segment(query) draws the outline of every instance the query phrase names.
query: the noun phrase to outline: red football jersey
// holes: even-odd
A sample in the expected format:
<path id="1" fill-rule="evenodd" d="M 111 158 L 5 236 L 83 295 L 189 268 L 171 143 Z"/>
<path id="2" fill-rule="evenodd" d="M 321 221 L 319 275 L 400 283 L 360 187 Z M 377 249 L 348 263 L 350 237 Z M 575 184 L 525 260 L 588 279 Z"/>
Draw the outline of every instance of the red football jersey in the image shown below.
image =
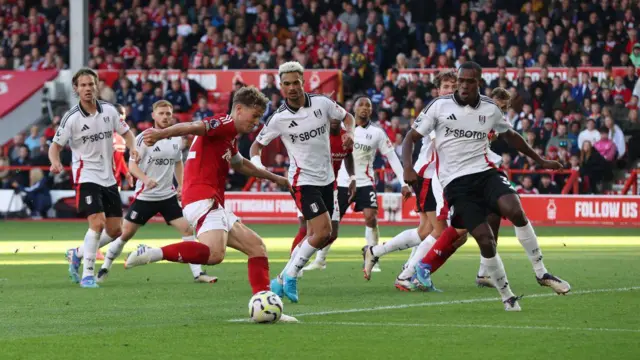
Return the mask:
<path id="1" fill-rule="evenodd" d="M 113 138 L 114 151 L 113 158 L 113 165 L 114 175 L 116 179 L 118 187 L 121 185 L 122 177 L 126 175 L 129 171 L 125 159 L 126 143 L 123 137 L 115 132 L 114 131 Z M 131 185 L 136 185 L 134 184 L 128 184 Z"/>
<path id="2" fill-rule="evenodd" d="M 238 153 L 236 138 L 237 132 L 234 121 L 229 115 L 200 119 L 206 126 L 206 135 L 194 137 L 185 165 L 182 198 L 182 206 L 201 200 L 214 199 L 217 204 L 224 206 L 224 198 L 225 186 L 229 171 L 231 158 Z"/>
<path id="3" fill-rule="evenodd" d="M 336 178 L 339 170 L 344 159 L 348 154 L 352 153 L 352 148 L 345 149 L 343 146 L 343 142 L 342 137 L 346 132 L 346 130 L 342 129 L 338 135 L 334 135 L 330 133 L 330 144 L 334 174 Z"/>

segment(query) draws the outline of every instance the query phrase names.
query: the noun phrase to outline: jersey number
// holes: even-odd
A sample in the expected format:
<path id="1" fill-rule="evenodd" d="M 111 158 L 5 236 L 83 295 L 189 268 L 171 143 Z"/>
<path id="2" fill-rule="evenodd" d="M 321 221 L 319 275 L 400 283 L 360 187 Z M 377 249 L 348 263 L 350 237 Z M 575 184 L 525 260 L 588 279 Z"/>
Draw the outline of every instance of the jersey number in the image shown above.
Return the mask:
<path id="1" fill-rule="evenodd" d="M 188 153 L 187 160 L 191 159 L 195 159 L 196 157 L 196 152 L 194 151 L 192 151 L 192 149 L 195 144 L 198 137 L 199 136 L 194 136 L 193 140 Z"/>
<path id="2" fill-rule="evenodd" d="M 502 176 L 501 175 L 501 179 L 504 184 L 510 188 L 515 191 L 515 190 L 512 185 L 511 183 L 506 177 Z"/>
<path id="3" fill-rule="evenodd" d="M 373 205 L 377 206 L 377 202 L 376 193 L 372 191 L 369 195 L 370 195 L 370 199 L 371 205 Z"/>

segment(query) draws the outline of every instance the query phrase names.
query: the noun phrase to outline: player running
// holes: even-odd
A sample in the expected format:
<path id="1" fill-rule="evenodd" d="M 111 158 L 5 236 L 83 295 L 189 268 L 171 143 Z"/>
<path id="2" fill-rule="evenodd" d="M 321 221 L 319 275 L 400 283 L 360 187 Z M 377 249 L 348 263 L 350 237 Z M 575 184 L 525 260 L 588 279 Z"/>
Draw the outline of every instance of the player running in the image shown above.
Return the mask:
<path id="1" fill-rule="evenodd" d="M 351 202 L 356 193 L 356 180 L 354 170 L 353 148 L 345 148 L 343 144 L 343 138 L 347 131 L 342 128 L 342 121 L 333 119 L 330 122 L 330 143 L 333 169 L 335 178 L 337 178 L 339 170 L 344 167 L 348 177 L 348 184 L 347 193 L 348 201 Z M 334 182 L 334 207 L 331 218 L 331 224 L 332 230 L 330 239 L 328 244 L 317 252 L 315 260 L 305 267 L 303 270 L 312 270 L 319 269 L 324 270 L 326 267 L 326 257 L 331 246 L 338 236 L 339 225 L 341 218 L 341 206 L 338 200 L 338 193 L 337 182 Z M 291 251 L 295 250 L 302 238 L 298 239 L 296 235 Z M 301 212 L 299 212 L 299 216 L 302 216 L 302 220 L 306 223 Z M 303 275 L 301 270 L 298 277 Z M 306 232 L 306 224 L 305 225 L 305 234 Z"/>
<path id="2" fill-rule="evenodd" d="M 78 104 L 70 109 L 63 117 L 59 129 L 55 135 L 48 154 L 51 165 L 50 171 L 55 174 L 63 171 L 59 153 L 68 141 L 72 151 L 74 181 L 76 185 L 76 205 L 79 211 L 86 216 L 89 226 L 82 246 L 67 251 L 67 258 L 69 262 L 69 275 L 74 283 L 80 283 L 81 288 L 97 288 L 94 271 L 97 249 L 121 235 L 122 205 L 112 167 L 114 150 L 112 138 L 114 131 L 122 135 L 129 150 L 132 161 L 138 162 L 138 155 L 135 145 L 135 139 L 127 124 L 123 121 L 115 107 L 111 104 L 97 100 L 98 75 L 94 70 L 84 68 L 75 73 L 72 79 L 73 89 L 80 99 Z M 77 272 L 84 257 L 82 277 Z"/>
<path id="3" fill-rule="evenodd" d="M 303 90 L 304 81 L 303 77 L 304 69 L 298 62 L 286 62 L 279 67 L 281 89 L 285 97 L 285 102 L 268 120 L 251 147 L 251 160 L 258 166 L 262 166 L 260 157 L 262 148 L 279 136 L 286 148 L 291 160 L 288 174 L 293 188 L 293 195 L 297 205 L 308 222 L 308 235 L 293 252 L 289 261 L 282 273 L 271 282 L 272 291 L 281 296 L 285 295 L 293 302 L 298 302 L 297 276 L 312 255 L 327 245 L 332 234 L 331 217 L 334 206 L 333 194 L 335 177 L 332 166 L 328 126 L 331 118 L 343 121 L 346 132 L 343 136 L 343 145 L 345 149 L 353 146 L 354 118 L 340 106 L 326 96 L 309 94 Z"/>
<path id="4" fill-rule="evenodd" d="M 519 311 L 518 298 L 511 291 L 501 259 L 497 253 L 494 235 L 486 220 L 488 214 L 492 212 L 507 217 L 516 227 L 516 235 L 527 251 L 536 272 L 546 273 L 535 233 L 522 208 L 519 198 L 510 184 L 487 158 L 489 133 L 503 134 L 506 141 L 513 147 L 536 160 L 542 168 L 559 169 L 562 164 L 542 158 L 535 153 L 517 133 L 509 131 L 512 127 L 504 118 L 501 110 L 491 99 L 478 93 L 482 70 L 475 62 L 468 62 L 459 67 L 458 77 L 459 89 L 452 95 L 439 97 L 426 107 L 415 122 L 403 145 L 403 152 L 412 150 L 414 142 L 436 130 L 436 148 L 440 161 L 439 173 L 445 196 L 452 210 L 452 225 L 457 229 L 466 228 L 477 241 L 489 275 L 497 288 L 507 311 Z M 424 287 L 432 287 L 429 265 L 421 262 L 416 266 L 416 276 Z M 405 166 L 405 179 L 409 182 L 416 182 L 417 176 L 409 161 Z"/>
<path id="5" fill-rule="evenodd" d="M 122 252 L 125 245 L 136 233 L 140 227 L 145 225 L 152 217 L 158 213 L 162 215 L 166 223 L 174 227 L 182 236 L 182 241 L 195 241 L 192 228 L 183 216 L 182 209 L 179 203 L 183 182 L 182 137 L 173 137 L 160 140 L 153 146 L 149 147 L 144 143 L 142 133 L 136 139 L 136 148 L 140 157 L 140 166 L 134 162 L 130 162 L 130 171 L 137 179 L 134 201 L 124 219 L 122 235 L 110 244 L 103 264 L 98 274 L 97 283 L 106 280 L 113 262 Z M 165 129 L 170 126 L 173 115 L 173 105 L 164 99 L 153 104 L 152 118 L 156 129 Z M 215 283 L 218 278 L 205 274 L 200 264 L 189 264 L 191 271 L 196 282 L 207 283 Z M 177 190 L 174 186 L 174 174 L 178 185 Z"/>

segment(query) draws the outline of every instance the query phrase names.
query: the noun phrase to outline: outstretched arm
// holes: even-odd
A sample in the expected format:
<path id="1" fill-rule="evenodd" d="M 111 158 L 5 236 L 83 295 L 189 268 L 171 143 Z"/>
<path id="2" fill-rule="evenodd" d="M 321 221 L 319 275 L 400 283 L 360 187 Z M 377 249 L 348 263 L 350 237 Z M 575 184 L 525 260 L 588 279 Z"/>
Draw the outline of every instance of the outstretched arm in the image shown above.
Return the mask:
<path id="1" fill-rule="evenodd" d="M 207 124 L 203 121 L 195 121 L 193 122 L 188 122 L 176 124 L 163 129 L 151 128 L 143 132 L 144 143 L 148 146 L 154 145 L 157 141 L 171 137 L 178 136 L 192 135 L 203 136 L 207 133 Z"/>
<path id="2" fill-rule="evenodd" d="M 262 169 L 256 166 L 250 161 L 241 156 L 238 152 L 231 160 L 231 164 L 234 170 L 242 174 L 247 176 L 260 178 L 268 180 L 273 182 L 282 187 L 290 188 L 290 185 L 287 179 L 283 177 L 270 172 L 264 169 Z"/>
<path id="3" fill-rule="evenodd" d="M 541 166 L 546 169 L 551 169 L 555 170 L 563 168 L 559 162 L 550 160 L 546 160 L 539 156 L 527 143 L 522 136 L 515 131 L 510 129 L 500 135 L 508 144 L 511 147 L 517 150 L 536 161 Z"/>

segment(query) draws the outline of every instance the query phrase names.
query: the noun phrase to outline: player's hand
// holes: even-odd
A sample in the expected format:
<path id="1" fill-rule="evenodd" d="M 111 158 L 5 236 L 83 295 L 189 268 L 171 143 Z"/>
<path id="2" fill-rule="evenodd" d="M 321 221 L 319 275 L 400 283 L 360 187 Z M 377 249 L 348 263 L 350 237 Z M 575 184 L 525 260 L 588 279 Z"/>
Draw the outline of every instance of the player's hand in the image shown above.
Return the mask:
<path id="1" fill-rule="evenodd" d="M 559 170 L 563 168 L 563 166 L 560 162 L 552 160 L 543 160 L 540 164 L 543 169 L 558 170 Z"/>
<path id="2" fill-rule="evenodd" d="M 150 190 L 151 189 L 155 188 L 158 184 L 157 183 L 154 179 L 149 178 L 148 177 L 146 181 L 144 181 L 145 188 Z"/>
<path id="3" fill-rule="evenodd" d="M 285 177 L 280 176 L 276 176 L 274 183 L 283 188 L 284 188 L 288 189 L 291 193 L 292 189 L 291 186 L 287 178 Z"/>
<path id="4" fill-rule="evenodd" d="M 129 172 L 128 171 L 125 175 L 125 179 L 127 183 L 130 187 L 134 187 L 135 185 L 135 183 L 132 174 Z"/>
<path id="5" fill-rule="evenodd" d="M 353 147 L 354 141 L 354 134 L 348 132 L 342 136 L 343 146 L 344 149 L 348 149 Z"/>
<path id="6" fill-rule="evenodd" d="M 177 190 L 176 188 L 176 193 L 177 199 L 178 201 L 182 201 L 181 200 L 182 187 L 178 186 Z"/>
<path id="7" fill-rule="evenodd" d="M 409 199 L 412 195 L 412 191 L 410 187 L 406 184 L 402 186 L 401 190 L 402 196 L 405 201 Z"/>
<path id="8" fill-rule="evenodd" d="M 134 161 L 137 165 L 140 161 L 140 157 L 138 151 L 135 149 L 131 149 L 129 153 L 130 161 Z"/>
<path id="9" fill-rule="evenodd" d="M 64 170 L 64 168 L 62 164 L 60 163 L 55 163 L 50 166 L 50 172 L 54 174 L 58 174 L 63 172 Z"/>
<path id="10" fill-rule="evenodd" d="M 158 129 L 153 128 L 149 128 L 143 132 L 143 137 L 145 145 L 149 146 L 153 146 L 155 143 L 163 138 L 161 135 L 161 131 Z"/>
<path id="11" fill-rule="evenodd" d="M 354 180 L 355 181 L 351 181 L 348 187 L 348 202 L 349 204 L 352 203 L 356 194 L 356 181 Z"/>
<path id="12" fill-rule="evenodd" d="M 404 180 L 407 185 L 411 185 L 415 184 L 418 180 L 418 175 L 414 169 L 412 168 L 406 169 L 406 167 L 403 173 Z"/>

